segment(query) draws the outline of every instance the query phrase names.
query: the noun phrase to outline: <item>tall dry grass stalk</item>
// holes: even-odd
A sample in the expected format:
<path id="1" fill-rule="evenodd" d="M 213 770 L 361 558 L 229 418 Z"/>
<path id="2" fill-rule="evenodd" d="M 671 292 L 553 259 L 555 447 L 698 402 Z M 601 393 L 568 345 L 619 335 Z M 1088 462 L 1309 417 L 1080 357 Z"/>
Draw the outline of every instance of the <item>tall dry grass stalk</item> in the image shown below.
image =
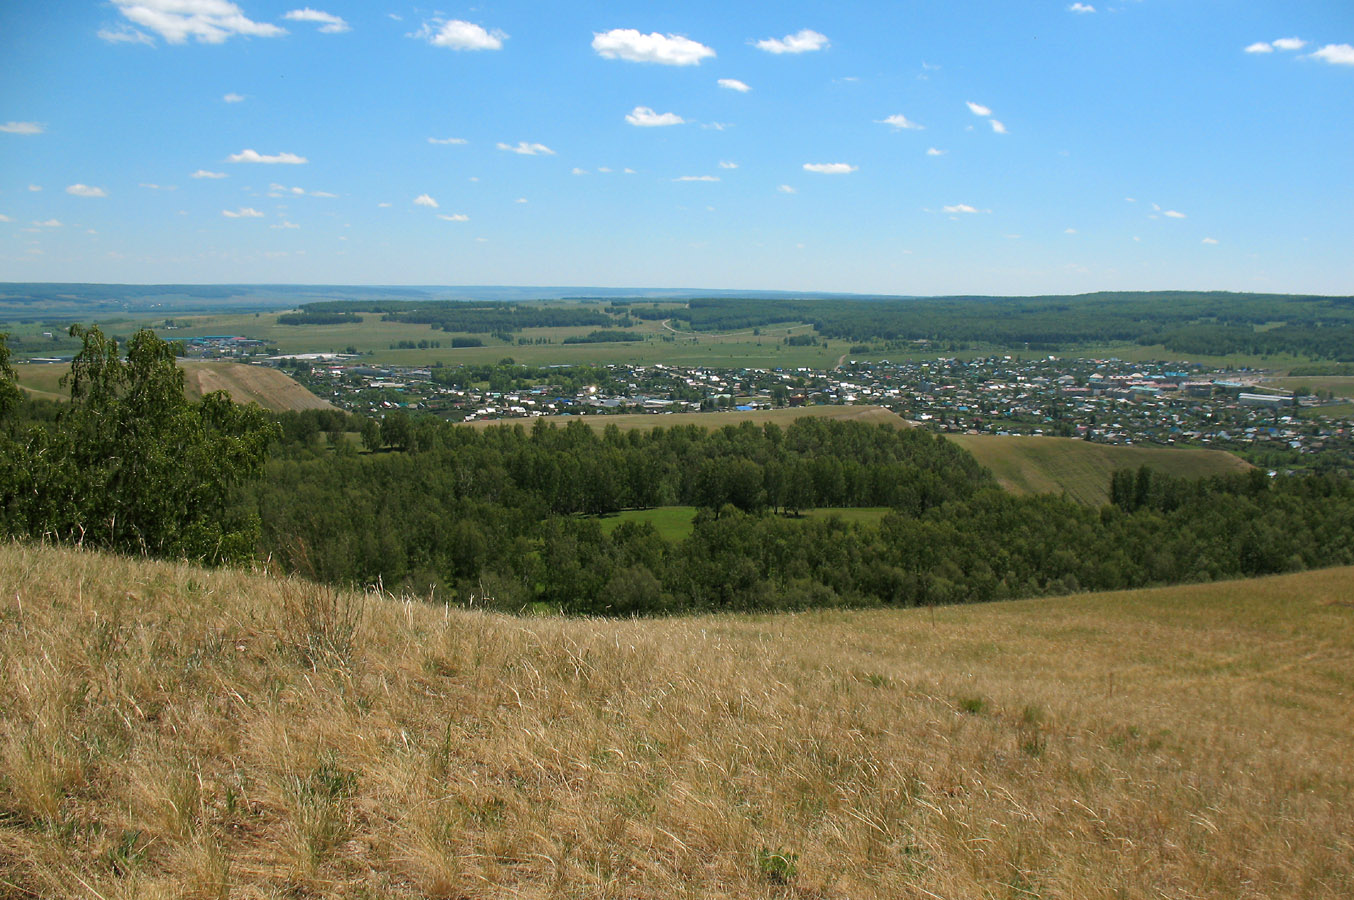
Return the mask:
<path id="1" fill-rule="evenodd" d="M 298 581 L 52 549 L 0 547 L 0 898 L 428 897 L 1185 898 L 1354 897 L 1354 592 L 1349 569 L 1250 582 L 939 610 L 607 622 L 512 618 L 337 591 Z"/>

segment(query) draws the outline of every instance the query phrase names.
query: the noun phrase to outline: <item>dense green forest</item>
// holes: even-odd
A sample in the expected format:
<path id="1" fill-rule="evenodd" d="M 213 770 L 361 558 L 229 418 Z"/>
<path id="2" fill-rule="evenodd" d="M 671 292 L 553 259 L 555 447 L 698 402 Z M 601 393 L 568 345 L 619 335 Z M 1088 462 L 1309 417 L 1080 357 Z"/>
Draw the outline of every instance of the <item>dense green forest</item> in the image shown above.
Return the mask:
<path id="1" fill-rule="evenodd" d="M 326 582 L 377 583 L 458 603 L 600 615 L 969 602 L 1264 574 L 1354 562 L 1354 482 L 1334 476 L 1271 477 L 1262 471 L 1195 482 L 1165 478 L 1146 469 L 1113 475 L 1110 505 L 1094 510 L 1055 496 L 1011 496 L 959 446 L 922 430 L 816 418 L 781 425 L 594 430 L 581 422 L 474 429 L 397 412 L 378 422 L 327 409 L 266 416 L 213 393 L 197 404 L 186 401 L 173 347 L 144 330 L 130 339 L 126 356 L 97 330 L 75 327 L 83 348 L 70 373 L 71 403 L 60 407 L 20 396 L 0 340 L 0 534 L 218 562 L 263 559 Z M 626 508 L 697 506 L 690 536 L 665 540 L 649 523 L 623 522 L 607 533 L 598 518 Z M 816 507 L 890 507 L 878 523 L 800 515 Z M 365 453 L 347 436 L 360 431 Z"/>

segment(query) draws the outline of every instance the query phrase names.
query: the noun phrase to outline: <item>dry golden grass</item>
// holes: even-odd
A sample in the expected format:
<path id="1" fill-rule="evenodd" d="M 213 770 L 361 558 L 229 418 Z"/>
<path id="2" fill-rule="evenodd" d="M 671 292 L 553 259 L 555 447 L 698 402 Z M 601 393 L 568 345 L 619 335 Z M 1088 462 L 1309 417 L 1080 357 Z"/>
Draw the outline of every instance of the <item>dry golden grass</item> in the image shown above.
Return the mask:
<path id="1" fill-rule="evenodd" d="M 179 361 L 184 372 L 185 396 L 195 400 L 207 393 L 225 390 L 235 402 L 243 404 L 256 403 L 265 409 L 275 411 L 334 408 L 330 402 L 315 395 L 280 369 L 229 362 Z M 70 372 L 69 366 L 53 364 L 20 364 L 15 366 L 18 385 L 35 398 L 64 402 L 69 400 L 69 390 L 59 382 Z"/>
<path id="2" fill-rule="evenodd" d="M 63 550 L 0 546 L 0 898 L 430 897 L 1177 898 L 1354 896 L 1354 570 L 1332 570 L 1258 581 L 963 608 L 610 622 L 522 619 L 334 591 L 302 582 Z"/>

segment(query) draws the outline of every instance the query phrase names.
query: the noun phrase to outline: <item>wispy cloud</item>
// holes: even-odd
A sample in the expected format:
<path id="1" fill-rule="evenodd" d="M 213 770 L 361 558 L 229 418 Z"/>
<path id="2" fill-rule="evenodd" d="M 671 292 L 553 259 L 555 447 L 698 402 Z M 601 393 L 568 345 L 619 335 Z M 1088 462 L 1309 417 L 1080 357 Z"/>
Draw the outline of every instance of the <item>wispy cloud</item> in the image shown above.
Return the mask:
<path id="1" fill-rule="evenodd" d="M 685 120 L 676 114 L 671 112 L 659 114 L 649 107 L 637 106 L 624 119 L 633 126 L 644 127 L 660 127 L 684 124 Z"/>
<path id="2" fill-rule="evenodd" d="M 1329 44 L 1310 54 L 1312 58 L 1318 59 L 1334 65 L 1354 65 L 1354 47 L 1349 44 Z"/>
<path id="3" fill-rule="evenodd" d="M 824 35 L 811 29 L 804 29 L 796 33 L 780 38 L 769 38 L 755 42 L 754 46 L 764 51 L 775 54 L 795 54 L 820 50 L 829 46 L 828 38 Z"/>
<path id="4" fill-rule="evenodd" d="M 503 47 L 503 41 L 510 36 L 497 29 L 490 31 L 479 25 L 462 20 L 448 20 L 434 19 L 429 22 L 425 22 L 421 28 L 408 36 L 428 41 L 431 45 L 460 51 L 499 50 Z"/>
<path id="5" fill-rule="evenodd" d="M 312 22 L 320 24 L 319 32 L 329 34 L 343 33 L 351 30 L 349 25 L 342 17 L 307 7 L 302 9 L 293 10 L 286 13 L 283 18 L 292 21 Z"/>
<path id="6" fill-rule="evenodd" d="M 0 133 L 6 133 L 31 136 L 41 134 L 45 131 L 45 127 L 41 124 L 36 122 L 16 121 L 11 121 L 0 124 Z"/>
<path id="7" fill-rule="evenodd" d="M 716 182 L 720 181 L 719 176 L 707 175 L 683 175 L 672 180 L 676 182 Z"/>
<path id="8" fill-rule="evenodd" d="M 997 119 L 993 118 L 988 121 L 995 133 L 1002 134 L 1007 134 L 1008 131 L 1005 125 Z"/>
<path id="9" fill-rule="evenodd" d="M 260 218 L 265 216 L 265 214 L 251 207 L 242 207 L 236 210 L 222 210 L 222 215 L 228 218 Z"/>
<path id="10" fill-rule="evenodd" d="M 101 187 L 91 186 L 79 183 L 68 186 L 65 190 L 69 194 L 80 197 L 89 198 L 102 198 L 107 197 L 107 191 Z"/>
<path id="11" fill-rule="evenodd" d="M 606 32 L 595 33 L 591 46 L 603 58 L 677 66 L 698 65 L 702 60 L 717 55 L 713 49 L 681 35 L 654 33 L 644 34 L 635 29 L 614 29 Z"/>
<path id="12" fill-rule="evenodd" d="M 780 184 L 777 189 L 778 192 L 788 194 L 797 194 L 797 189 L 790 185 L 786 184 Z"/>
<path id="13" fill-rule="evenodd" d="M 926 151 L 926 155 L 936 157 L 945 155 L 948 151 L 932 147 Z"/>
<path id="14" fill-rule="evenodd" d="M 885 124 L 891 126 L 896 130 L 924 130 L 924 126 L 907 119 L 905 115 L 901 114 L 892 114 L 881 120 L 875 120 L 879 124 Z"/>
<path id="15" fill-rule="evenodd" d="M 424 193 L 416 197 L 412 202 L 416 205 L 435 209 L 439 207 L 438 202 L 428 194 Z"/>
<path id="16" fill-rule="evenodd" d="M 502 142 L 497 143 L 498 149 L 522 155 L 555 155 L 555 151 L 545 145 L 538 143 L 530 143 L 523 141 L 516 145 L 512 145 Z"/>
<path id="17" fill-rule="evenodd" d="M 1305 40 L 1293 37 L 1279 39 L 1272 41 L 1274 48 L 1285 51 L 1294 51 L 1302 49 L 1308 43 Z"/>
<path id="18" fill-rule="evenodd" d="M 108 43 L 131 43 L 151 46 L 155 45 L 154 39 L 142 32 L 123 23 L 116 28 L 101 28 L 97 33 L 97 37 Z"/>
<path id="19" fill-rule="evenodd" d="M 991 109 L 980 104 L 970 101 L 966 101 L 966 105 L 971 112 L 975 115 L 983 117 L 987 117 L 992 115 Z"/>
<path id="20" fill-rule="evenodd" d="M 427 139 L 428 143 L 436 145 L 463 145 L 468 143 L 466 139 L 453 137 L 443 138 L 428 137 Z"/>
<path id="21" fill-rule="evenodd" d="M 304 164 L 308 162 L 307 158 L 285 152 L 274 155 L 263 155 L 252 149 L 245 149 L 238 153 L 230 155 L 227 161 L 235 163 L 286 164 Z"/>
<path id="22" fill-rule="evenodd" d="M 139 183 L 138 186 L 142 188 L 157 191 L 172 191 L 177 190 L 177 186 L 167 185 L 161 185 L 153 183 Z"/>
<path id="23" fill-rule="evenodd" d="M 720 78 L 717 83 L 720 87 L 738 92 L 745 93 L 751 90 L 750 86 L 740 80 L 731 78 Z"/>
<path id="24" fill-rule="evenodd" d="M 238 103 L 242 102 L 246 99 L 245 96 L 237 93 L 232 92 L 225 94 L 222 98 L 223 102 L 230 104 Z"/>
<path id="25" fill-rule="evenodd" d="M 62 227 L 62 223 L 54 218 L 43 221 L 34 221 L 32 224 L 39 227 L 52 228 Z"/>
<path id="26" fill-rule="evenodd" d="M 1169 218 L 1178 219 L 1183 219 L 1187 218 L 1186 214 L 1180 212 L 1175 210 L 1164 210 L 1163 215 Z"/>
<path id="27" fill-rule="evenodd" d="M 845 163 L 805 163 L 802 168 L 806 171 L 822 174 L 846 174 L 854 172 L 858 170 L 858 166 Z"/>
<path id="28" fill-rule="evenodd" d="M 580 167 L 575 167 L 571 169 L 571 174 L 576 176 L 580 176 L 589 174 L 587 170 Z"/>
<path id="29" fill-rule="evenodd" d="M 302 226 L 290 221 L 282 221 L 282 222 L 270 225 L 270 229 L 298 229 Z"/>
<path id="30" fill-rule="evenodd" d="M 438 218 L 446 221 L 457 222 L 465 222 L 469 221 L 469 216 L 462 214 L 438 214 Z"/>
<path id="31" fill-rule="evenodd" d="M 1096 12 L 1095 7 L 1081 2 L 1073 2 L 1068 8 L 1069 11 L 1080 14 L 1092 13 Z"/>
<path id="32" fill-rule="evenodd" d="M 1208 245 L 1218 245 L 1219 241 L 1211 237 L 1206 237 L 1202 239 L 1202 243 Z"/>
<path id="33" fill-rule="evenodd" d="M 201 43 L 219 44 L 234 36 L 259 37 L 276 37 L 287 33 L 284 29 L 274 24 L 255 22 L 246 16 L 238 5 L 228 0 L 111 0 L 121 14 L 131 22 L 157 33 L 170 44 L 181 44 L 192 38 Z"/>
<path id="34" fill-rule="evenodd" d="M 974 207 L 969 204 L 959 204 L 944 206 L 942 208 L 944 212 L 952 214 L 975 214 L 979 211 Z"/>
<path id="35" fill-rule="evenodd" d="M 1255 42 L 1245 47 L 1243 52 L 1254 54 L 1265 54 L 1274 52 L 1274 48 L 1269 42 Z"/>
<path id="36" fill-rule="evenodd" d="M 739 165 L 735 162 L 722 160 L 717 165 L 722 169 L 737 169 Z"/>
<path id="37" fill-rule="evenodd" d="M 189 176 L 196 179 L 223 179 L 228 177 L 227 173 L 215 172 L 203 169 L 199 169 Z"/>

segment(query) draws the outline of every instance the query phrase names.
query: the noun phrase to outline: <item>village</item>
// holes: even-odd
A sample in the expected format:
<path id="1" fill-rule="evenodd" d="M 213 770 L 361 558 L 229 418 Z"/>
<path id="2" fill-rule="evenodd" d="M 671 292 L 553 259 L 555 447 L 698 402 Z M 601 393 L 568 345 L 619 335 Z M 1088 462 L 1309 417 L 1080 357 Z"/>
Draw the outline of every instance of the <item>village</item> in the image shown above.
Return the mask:
<path id="1" fill-rule="evenodd" d="M 398 408 L 461 421 L 510 420 L 562 415 L 655 414 L 861 404 L 887 407 L 915 425 L 939 432 L 1041 435 L 1073 437 L 1106 444 L 1210 447 L 1238 452 L 1257 464 L 1279 468 L 1346 467 L 1354 456 L 1354 427 L 1338 415 L 1323 415 L 1323 406 L 1338 414 L 1348 409 L 1327 397 L 1264 386 L 1258 371 L 1218 371 L 1177 363 L 1137 363 L 1118 360 L 998 355 L 975 359 L 942 358 L 905 362 L 845 360 L 834 370 L 694 367 L 614 364 L 587 369 L 588 383 L 577 383 L 577 367 L 554 367 L 560 374 L 502 363 L 478 381 L 462 368 L 379 366 L 342 354 L 307 354 L 269 360 L 286 368 L 316 394 L 351 412 L 378 417 Z"/>

